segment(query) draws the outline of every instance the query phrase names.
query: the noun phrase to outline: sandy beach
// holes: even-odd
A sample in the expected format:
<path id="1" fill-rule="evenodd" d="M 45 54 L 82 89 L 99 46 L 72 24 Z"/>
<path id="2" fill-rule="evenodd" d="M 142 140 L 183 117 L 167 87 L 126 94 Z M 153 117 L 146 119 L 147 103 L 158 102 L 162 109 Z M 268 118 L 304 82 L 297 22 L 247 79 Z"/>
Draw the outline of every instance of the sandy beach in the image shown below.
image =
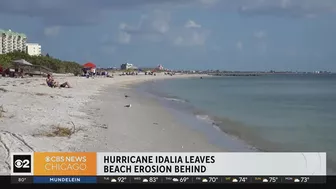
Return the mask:
<path id="1" fill-rule="evenodd" d="M 131 84 L 153 80 L 189 77 L 200 77 L 200 75 L 183 75 L 167 76 L 162 74 L 155 76 L 140 75 L 136 76 L 117 76 L 113 78 L 100 78 L 90 79 L 78 77 L 56 77 L 55 79 L 60 82 L 68 81 L 74 88 L 50 88 L 45 85 L 45 78 L 25 78 L 21 79 L 5 78 L 0 78 L 0 174 L 10 174 L 10 152 L 49 151 L 107 151 L 140 152 L 181 151 L 185 152 L 192 151 L 224 151 L 222 149 L 210 144 L 202 134 L 192 130 L 182 124 L 171 115 L 157 102 L 151 98 L 142 96 L 131 90 Z M 130 103 L 132 107 L 124 107 Z M 129 95 L 126 99 L 125 94 Z"/>

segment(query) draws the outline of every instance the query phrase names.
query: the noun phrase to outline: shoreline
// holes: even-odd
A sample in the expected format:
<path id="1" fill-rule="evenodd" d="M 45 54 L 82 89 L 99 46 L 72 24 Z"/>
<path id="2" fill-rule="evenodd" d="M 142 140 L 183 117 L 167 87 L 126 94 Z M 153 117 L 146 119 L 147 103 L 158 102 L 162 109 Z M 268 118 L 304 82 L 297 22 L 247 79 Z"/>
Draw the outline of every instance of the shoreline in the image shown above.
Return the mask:
<path id="1" fill-rule="evenodd" d="M 21 79 L 13 78 L 0 78 L 0 104 L 1 108 L 0 125 L 0 174 L 10 174 L 10 152 L 52 151 L 109 151 L 109 149 L 119 151 L 107 142 L 105 146 L 98 146 L 97 140 L 106 132 L 94 133 L 97 129 L 106 130 L 106 124 L 99 125 L 98 118 L 93 116 L 103 107 L 92 108 L 92 104 L 104 103 L 98 97 L 108 89 L 125 90 L 130 88 L 129 84 L 136 84 L 147 81 L 176 78 L 209 77 L 202 75 L 182 75 L 168 76 L 159 74 L 156 76 L 147 76 L 143 75 L 133 76 L 117 76 L 113 78 L 100 78 L 90 79 L 78 77 L 56 77 L 55 80 L 62 82 L 67 81 L 74 87 L 69 89 L 54 89 L 50 88 L 45 85 L 45 78 L 25 78 Z M 135 106 L 131 108 L 125 108 L 124 105 L 113 110 L 121 117 L 127 116 L 127 112 L 123 115 L 119 113 L 126 110 L 133 110 L 132 115 L 137 115 L 137 112 L 147 113 Z M 171 139 L 165 138 L 167 144 L 171 144 L 173 140 L 175 132 L 170 132 Z M 128 130 L 120 136 L 115 136 L 117 141 L 122 141 L 122 137 L 133 129 Z M 118 96 L 120 103 L 125 104 L 124 96 Z M 125 151 L 137 151 L 136 148 L 127 147 Z M 155 106 L 153 103 L 152 106 L 148 106 L 148 111 L 153 111 L 150 107 Z M 140 143 L 137 140 L 128 145 Z M 144 121 L 145 127 L 150 128 L 154 125 L 148 126 Z M 163 109 L 158 106 L 154 111 Z M 121 125 L 125 124 L 122 120 L 118 122 Z M 114 97 L 115 93 L 107 95 Z M 132 125 L 132 119 L 127 125 Z M 157 147 L 160 148 L 157 144 L 152 144 Z M 133 121 L 134 125 L 139 123 Z M 154 131 L 160 133 L 159 129 Z M 178 149 L 175 147 L 170 150 Z"/>
<path id="2" fill-rule="evenodd" d="M 226 103 L 222 103 L 217 107 L 219 112 L 214 111 L 216 109 L 201 102 L 206 102 L 211 105 L 214 102 L 222 102 L 218 99 L 210 101 L 202 100 L 207 98 L 203 98 L 198 94 L 203 94 L 204 97 L 211 97 L 212 90 L 206 87 L 202 88 L 202 86 L 206 84 L 193 79 L 188 80 L 168 81 L 153 83 L 147 87 L 149 91 L 159 98 L 165 104 L 173 106 L 172 110 L 176 108 L 182 110 L 179 112 L 186 112 L 181 118 L 188 119 L 187 116 L 191 114 L 199 120 L 204 122 L 208 127 L 216 127 L 218 131 L 226 134 L 231 138 L 235 138 L 252 147 L 253 151 L 260 152 L 296 152 L 301 151 L 306 152 L 325 151 L 329 152 L 329 157 L 327 158 L 328 164 L 328 174 L 336 175 L 334 171 L 335 169 L 334 152 L 331 148 L 329 151 L 321 146 L 316 145 L 316 147 L 303 147 L 294 142 L 286 142 L 290 145 L 285 144 L 286 138 L 284 135 L 284 144 L 275 140 L 267 140 L 264 136 L 266 135 L 258 135 L 258 124 L 252 120 L 244 122 L 244 114 L 232 114 L 233 110 L 231 112 L 230 108 L 221 109 L 220 107 L 231 107 L 230 105 L 235 104 L 240 105 L 237 101 L 241 99 L 234 97 L 232 97 L 238 99 L 232 103 L 224 101 L 224 99 L 232 99 L 232 98 L 224 96 L 223 101 Z M 233 150 L 227 147 L 229 143 L 227 140 L 225 144 L 225 149 L 231 152 L 234 151 L 245 151 L 245 149 L 240 149 L 235 146 Z M 272 123 L 270 123 L 263 128 L 269 128 L 271 132 L 278 129 L 281 131 L 279 128 L 272 128 Z M 187 85 L 194 86 L 196 90 L 188 89 L 184 89 L 184 86 L 189 86 Z M 227 84 L 233 82 L 224 79 L 222 82 Z M 283 133 L 288 132 L 285 127 Z M 303 143 L 309 144 L 309 140 Z M 207 93 L 203 93 L 203 90 L 208 91 Z M 264 119 L 259 116 L 260 121 Z M 219 85 L 211 85 L 212 87 L 220 85 L 217 83 Z M 223 141 L 223 137 L 218 138 Z M 213 77 L 208 80 L 214 79 Z M 209 80 L 209 86 L 211 83 Z M 224 138 L 228 138 L 225 135 Z"/>
<path id="3" fill-rule="evenodd" d="M 229 133 L 222 129 L 217 121 L 209 114 L 207 112 L 201 111 L 187 100 L 179 98 L 181 97 L 171 96 L 166 94 L 154 92 L 151 89 L 156 87 L 151 87 L 149 83 L 143 83 L 135 87 L 136 92 L 140 93 L 144 96 L 149 97 L 156 101 L 171 114 L 175 117 L 186 127 L 190 129 L 201 133 L 206 138 L 208 142 L 225 149 L 231 152 L 261 152 L 262 150 L 248 143 L 243 139 L 238 137 L 232 133 Z M 148 91 L 148 87 L 150 88 Z"/>
<path id="4" fill-rule="evenodd" d="M 95 143 L 91 145 L 85 145 L 87 151 L 98 150 L 97 146 L 105 151 L 134 152 L 192 152 L 196 151 L 203 152 L 209 152 L 214 151 L 219 152 L 224 150 L 208 142 L 206 138 L 201 133 L 191 130 L 183 124 L 171 114 L 154 99 L 140 94 L 131 87 L 119 86 L 121 87 L 111 86 L 104 89 L 104 92 L 94 98 L 97 99 L 88 106 L 94 111 L 87 111 L 97 118 L 95 123 L 101 127 L 96 129 L 97 133 Z M 123 107 L 128 104 L 132 104 L 131 108 Z M 127 98 L 123 97 L 126 93 L 129 97 Z M 115 95 L 107 95 L 112 93 Z"/>

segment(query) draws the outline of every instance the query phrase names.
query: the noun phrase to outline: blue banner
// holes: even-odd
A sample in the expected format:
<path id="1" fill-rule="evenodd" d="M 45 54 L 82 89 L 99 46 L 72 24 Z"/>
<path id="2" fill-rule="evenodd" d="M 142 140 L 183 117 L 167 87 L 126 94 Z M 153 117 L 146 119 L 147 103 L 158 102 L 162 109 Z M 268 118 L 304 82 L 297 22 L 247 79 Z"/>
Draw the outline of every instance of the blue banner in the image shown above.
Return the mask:
<path id="1" fill-rule="evenodd" d="M 43 176 L 44 177 L 34 177 L 33 179 L 33 183 L 43 183 L 58 184 L 56 183 L 63 184 L 74 184 L 79 183 L 77 184 L 88 183 L 97 183 L 97 178 L 95 177 L 84 177 L 66 176 L 51 176 L 47 177 Z"/>

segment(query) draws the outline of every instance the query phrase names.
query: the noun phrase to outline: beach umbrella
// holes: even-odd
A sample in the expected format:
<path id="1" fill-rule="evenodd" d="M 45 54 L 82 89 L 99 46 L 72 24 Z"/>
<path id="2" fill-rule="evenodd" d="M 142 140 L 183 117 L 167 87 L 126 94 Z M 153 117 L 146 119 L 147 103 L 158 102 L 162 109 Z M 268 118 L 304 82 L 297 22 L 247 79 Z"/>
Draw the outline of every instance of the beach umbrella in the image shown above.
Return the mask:
<path id="1" fill-rule="evenodd" d="M 96 68 L 96 65 L 94 63 L 90 62 L 87 63 L 82 66 L 85 68 Z"/>

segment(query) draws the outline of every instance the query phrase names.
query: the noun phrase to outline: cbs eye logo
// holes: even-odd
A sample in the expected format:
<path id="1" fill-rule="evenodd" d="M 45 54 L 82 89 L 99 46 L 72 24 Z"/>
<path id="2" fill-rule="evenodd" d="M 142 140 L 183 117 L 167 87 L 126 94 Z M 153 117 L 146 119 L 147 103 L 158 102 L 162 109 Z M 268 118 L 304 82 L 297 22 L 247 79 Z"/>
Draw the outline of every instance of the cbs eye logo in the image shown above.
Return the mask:
<path id="1" fill-rule="evenodd" d="M 31 155 L 14 155 L 13 158 L 13 172 L 16 173 L 31 173 Z"/>

